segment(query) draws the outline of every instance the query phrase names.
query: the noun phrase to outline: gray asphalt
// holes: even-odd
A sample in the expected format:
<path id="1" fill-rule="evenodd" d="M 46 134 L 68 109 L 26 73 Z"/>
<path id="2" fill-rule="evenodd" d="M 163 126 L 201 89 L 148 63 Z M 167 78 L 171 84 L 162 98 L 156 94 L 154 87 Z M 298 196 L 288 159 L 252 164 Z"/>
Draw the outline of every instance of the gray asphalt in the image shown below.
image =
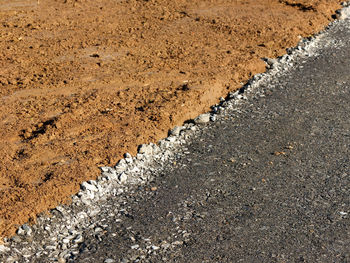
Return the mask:
<path id="1" fill-rule="evenodd" d="M 246 103 L 239 112 L 233 112 L 215 122 L 202 125 L 199 134 L 187 144 L 186 156 L 168 165 L 150 187 L 141 187 L 125 201 L 123 222 L 114 222 L 113 217 L 103 219 L 108 227 L 101 236 L 87 232 L 75 262 L 115 262 L 152 262 L 350 262 L 350 61 L 350 29 L 345 27 L 334 27 L 331 32 L 335 44 L 321 49 L 320 55 L 300 60 L 291 70 L 269 84 L 264 97 Z M 336 45 L 337 41 L 343 43 L 342 48 Z"/>

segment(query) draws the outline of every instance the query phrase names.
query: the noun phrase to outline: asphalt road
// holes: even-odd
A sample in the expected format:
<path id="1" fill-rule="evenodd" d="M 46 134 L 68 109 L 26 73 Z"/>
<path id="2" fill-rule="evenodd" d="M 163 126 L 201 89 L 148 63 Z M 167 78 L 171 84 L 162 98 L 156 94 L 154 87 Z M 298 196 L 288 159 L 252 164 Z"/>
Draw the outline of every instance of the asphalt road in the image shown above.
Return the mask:
<path id="1" fill-rule="evenodd" d="M 350 28 L 342 26 L 333 28 L 330 33 L 334 41 L 320 50 L 319 55 L 299 60 L 293 68 L 266 86 L 265 97 L 250 101 L 243 105 L 239 112 L 233 111 L 214 122 L 202 125 L 198 136 L 189 142 L 185 155 L 167 166 L 152 184 L 153 188 L 141 187 L 125 201 L 123 212 L 124 217 L 121 222 L 116 222 L 114 217 L 104 218 L 104 223 L 110 227 L 100 235 L 87 232 L 75 262 L 150 262 L 350 262 L 350 40 Z"/>

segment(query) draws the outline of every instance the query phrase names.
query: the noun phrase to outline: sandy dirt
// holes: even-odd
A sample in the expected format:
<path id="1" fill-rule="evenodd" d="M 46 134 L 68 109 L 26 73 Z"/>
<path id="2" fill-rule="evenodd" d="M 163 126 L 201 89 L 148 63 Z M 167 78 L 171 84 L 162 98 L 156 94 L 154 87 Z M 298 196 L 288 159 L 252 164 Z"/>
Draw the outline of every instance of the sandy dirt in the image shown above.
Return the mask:
<path id="1" fill-rule="evenodd" d="M 99 174 L 98 166 L 114 165 L 125 152 L 136 153 L 137 145 L 156 141 L 166 136 L 169 129 L 208 110 L 219 98 L 236 89 L 253 75 L 265 71 L 265 65 L 261 58 L 283 55 L 286 48 L 296 45 L 301 36 L 308 36 L 322 29 L 330 20 L 336 9 L 340 8 L 340 0 L 164 0 L 15 0 L 0 0 L 0 157 L 0 237 L 8 236 L 13 234 L 17 226 L 35 219 L 36 215 L 69 200 L 71 195 L 77 192 L 82 181 L 96 178 Z"/>

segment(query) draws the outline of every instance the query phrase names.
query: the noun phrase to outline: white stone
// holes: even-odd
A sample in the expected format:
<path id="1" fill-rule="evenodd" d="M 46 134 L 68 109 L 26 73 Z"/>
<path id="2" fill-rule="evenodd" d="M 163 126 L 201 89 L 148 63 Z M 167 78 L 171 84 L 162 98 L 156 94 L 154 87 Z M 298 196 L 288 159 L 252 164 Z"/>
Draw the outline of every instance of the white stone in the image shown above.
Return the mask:
<path id="1" fill-rule="evenodd" d="M 139 247 L 139 245 L 135 244 L 137 245 L 133 245 L 132 244 L 131 249 L 138 249 Z"/>
<path id="2" fill-rule="evenodd" d="M 83 236 L 81 235 L 77 235 L 73 241 L 75 244 L 78 244 L 83 242 L 84 240 Z"/>
<path id="3" fill-rule="evenodd" d="M 167 141 L 172 142 L 172 143 L 176 141 L 177 138 L 174 136 L 170 136 L 166 138 Z"/>
<path id="4" fill-rule="evenodd" d="M 116 165 L 117 166 L 125 166 L 126 164 L 126 163 L 125 159 L 121 159 L 121 161 L 120 159 Z"/>
<path id="5" fill-rule="evenodd" d="M 90 180 L 86 182 L 88 182 L 88 183 L 94 186 L 97 186 L 97 184 L 96 180 Z"/>
<path id="6" fill-rule="evenodd" d="M 201 124 L 208 123 L 210 120 L 210 114 L 208 113 L 204 114 L 202 114 L 198 116 L 198 117 L 194 119 L 194 122 L 197 124 Z"/>
<path id="7" fill-rule="evenodd" d="M 96 192 L 98 190 L 96 186 L 93 185 L 88 183 L 89 182 L 83 182 L 81 185 L 81 189 L 84 191 L 88 190 L 94 192 Z"/>
<path id="8" fill-rule="evenodd" d="M 145 144 L 141 145 L 138 151 L 140 154 L 151 155 L 153 154 L 153 147 L 150 145 Z"/>
<path id="9" fill-rule="evenodd" d="M 17 231 L 17 234 L 20 235 L 26 235 L 30 236 L 32 233 L 32 229 L 27 225 L 26 224 L 22 225 Z"/>
<path id="10" fill-rule="evenodd" d="M 152 250 L 159 250 L 160 248 L 160 247 L 152 245 L 152 247 L 151 245 Z"/>
<path id="11" fill-rule="evenodd" d="M 19 229 L 18 227 L 17 234 L 20 235 L 25 235 L 25 231 L 20 227 Z"/>
<path id="12" fill-rule="evenodd" d="M 143 154 L 137 153 L 136 158 L 138 160 L 142 160 L 144 158 Z M 153 150 L 152 149 L 152 151 L 153 151 Z"/>
<path id="13" fill-rule="evenodd" d="M 114 169 L 110 168 L 107 172 L 103 172 L 102 175 L 109 180 L 115 180 L 117 177 L 117 171 Z M 123 172 L 125 170 L 124 168 Z"/>
<path id="14" fill-rule="evenodd" d="M 45 249 L 48 250 L 56 250 L 57 248 L 57 246 L 53 245 L 52 245 L 45 246 Z"/>
<path id="15" fill-rule="evenodd" d="M 133 158 L 132 157 L 130 158 L 125 158 L 126 163 L 130 164 L 133 163 Z"/>
<path id="16" fill-rule="evenodd" d="M 127 172 L 132 173 L 140 173 L 141 171 L 139 167 L 136 166 L 134 167 L 130 170 Z"/>
<path id="17" fill-rule="evenodd" d="M 109 167 L 100 167 L 100 169 L 104 172 L 109 172 L 111 168 Z"/>
<path id="18" fill-rule="evenodd" d="M 183 130 L 183 127 L 181 126 L 176 126 L 170 131 L 170 135 L 177 136 L 179 136 L 181 131 Z"/>
<path id="19" fill-rule="evenodd" d="M 128 177 L 124 172 L 120 174 L 118 178 L 121 184 L 122 183 L 123 183 L 127 181 Z"/>
<path id="20" fill-rule="evenodd" d="M 124 159 L 120 159 L 122 160 L 118 160 L 120 161 L 116 164 L 115 169 L 118 173 L 120 173 L 126 170 L 127 166 L 126 160 Z"/>
<path id="21" fill-rule="evenodd" d="M 10 250 L 11 249 L 3 245 L 0 245 L 0 252 L 3 253 L 4 253 Z"/>
<path id="22" fill-rule="evenodd" d="M 344 7 L 343 9 L 339 10 L 339 19 L 342 20 L 349 19 L 350 17 L 350 7 Z"/>

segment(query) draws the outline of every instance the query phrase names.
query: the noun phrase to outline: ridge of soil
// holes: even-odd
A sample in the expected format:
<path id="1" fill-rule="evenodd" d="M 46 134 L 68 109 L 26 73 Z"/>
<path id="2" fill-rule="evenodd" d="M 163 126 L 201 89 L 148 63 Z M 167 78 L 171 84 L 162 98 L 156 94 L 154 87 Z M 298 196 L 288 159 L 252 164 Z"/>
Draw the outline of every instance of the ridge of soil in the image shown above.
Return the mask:
<path id="1" fill-rule="evenodd" d="M 208 110 L 222 96 L 238 88 L 253 75 L 265 71 L 264 57 L 276 57 L 284 54 L 287 47 L 295 46 L 302 36 L 309 36 L 323 29 L 329 22 L 342 1 L 338 0 L 178 0 L 174 1 L 158 0 L 33 0 L 0 1 L 0 101 L 0 237 L 11 236 L 18 226 L 30 220 L 35 220 L 36 215 L 70 200 L 70 196 L 77 192 L 81 182 L 96 178 L 99 174 L 98 166 L 114 165 L 126 151 L 135 154 L 138 145 L 156 141 L 166 136 L 169 129 Z"/>

